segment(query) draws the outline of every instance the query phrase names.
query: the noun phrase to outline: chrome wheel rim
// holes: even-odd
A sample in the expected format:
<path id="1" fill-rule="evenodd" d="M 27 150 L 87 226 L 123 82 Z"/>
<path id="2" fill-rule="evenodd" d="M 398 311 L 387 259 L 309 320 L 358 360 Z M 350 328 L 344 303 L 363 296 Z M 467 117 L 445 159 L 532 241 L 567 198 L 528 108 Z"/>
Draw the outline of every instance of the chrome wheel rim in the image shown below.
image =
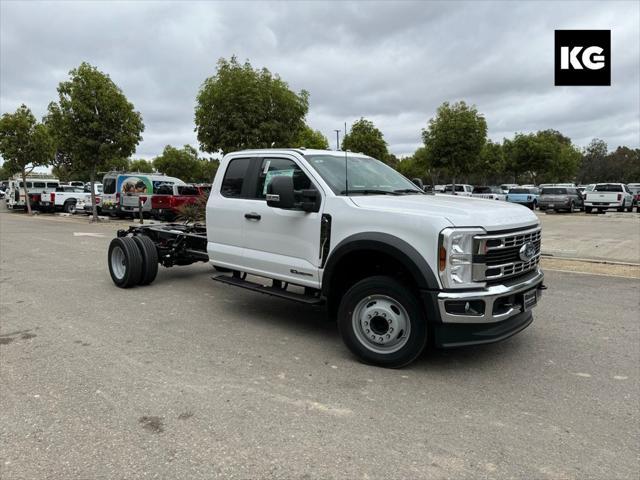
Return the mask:
<path id="1" fill-rule="evenodd" d="M 126 272 L 126 261 L 124 253 L 122 249 L 118 245 L 112 250 L 111 259 L 111 265 L 112 271 L 114 275 L 118 280 L 122 280 Z"/>
<path id="2" fill-rule="evenodd" d="M 352 314 L 352 327 L 356 337 L 363 346 L 374 353 L 385 354 L 393 353 L 404 347 L 408 341 L 411 331 L 411 325 L 408 313 L 401 303 L 386 295 L 371 295 L 362 299 L 356 306 Z"/>

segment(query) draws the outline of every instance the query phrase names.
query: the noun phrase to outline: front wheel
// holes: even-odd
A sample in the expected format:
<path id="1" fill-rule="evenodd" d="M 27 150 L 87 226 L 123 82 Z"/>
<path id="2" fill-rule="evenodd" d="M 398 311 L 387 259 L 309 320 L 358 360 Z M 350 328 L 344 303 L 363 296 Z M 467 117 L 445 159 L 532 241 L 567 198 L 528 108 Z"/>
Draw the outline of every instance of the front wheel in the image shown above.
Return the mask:
<path id="1" fill-rule="evenodd" d="M 427 325 L 423 310 L 416 296 L 409 291 L 407 287 L 390 277 L 384 276 L 374 276 L 360 281 L 351 287 L 342 298 L 338 312 L 338 326 L 344 342 L 351 352 L 367 363 L 389 368 L 400 368 L 410 363 L 420 355 L 427 342 Z"/>
<path id="2" fill-rule="evenodd" d="M 585 212 L 589 214 L 592 213 L 592 207 L 585 207 Z"/>

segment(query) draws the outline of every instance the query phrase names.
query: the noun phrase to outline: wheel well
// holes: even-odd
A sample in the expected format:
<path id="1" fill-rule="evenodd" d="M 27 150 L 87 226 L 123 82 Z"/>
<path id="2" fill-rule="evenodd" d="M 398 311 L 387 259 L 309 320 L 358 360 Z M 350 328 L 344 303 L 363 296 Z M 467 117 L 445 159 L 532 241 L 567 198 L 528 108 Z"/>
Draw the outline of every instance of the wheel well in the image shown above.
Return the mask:
<path id="1" fill-rule="evenodd" d="M 329 314 L 334 318 L 342 297 L 350 287 L 362 279 L 377 275 L 387 275 L 406 285 L 410 289 L 417 290 L 418 286 L 409 269 L 398 260 L 389 254 L 376 250 L 363 249 L 350 252 L 341 258 L 332 271 L 329 288 L 327 295 Z"/>

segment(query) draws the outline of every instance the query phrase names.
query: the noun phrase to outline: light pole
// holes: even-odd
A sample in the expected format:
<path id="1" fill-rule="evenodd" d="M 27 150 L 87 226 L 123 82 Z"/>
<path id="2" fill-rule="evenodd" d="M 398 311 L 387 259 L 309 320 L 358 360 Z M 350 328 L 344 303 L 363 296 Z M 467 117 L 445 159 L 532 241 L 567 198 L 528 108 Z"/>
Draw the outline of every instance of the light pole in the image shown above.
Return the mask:
<path id="1" fill-rule="evenodd" d="M 339 129 L 335 129 L 336 137 L 336 150 L 340 150 L 339 143 L 339 134 L 341 130 Z"/>

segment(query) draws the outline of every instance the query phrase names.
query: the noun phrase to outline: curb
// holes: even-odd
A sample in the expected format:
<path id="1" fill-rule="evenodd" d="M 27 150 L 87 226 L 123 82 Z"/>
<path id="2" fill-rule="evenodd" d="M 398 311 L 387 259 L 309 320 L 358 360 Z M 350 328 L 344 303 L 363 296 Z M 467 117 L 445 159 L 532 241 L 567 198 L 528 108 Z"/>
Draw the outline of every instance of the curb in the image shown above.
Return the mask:
<path id="1" fill-rule="evenodd" d="M 569 257 L 556 256 L 552 254 L 547 254 L 543 252 L 541 255 L 542 258 L 546 258 L 562 260 L 580 262 L 587 263 L 604 264 L 617 265 L 637 267 L 640 267 L 640 263 L 625 262 L 617 261 L 590 259 L 583 258 Z"/>

